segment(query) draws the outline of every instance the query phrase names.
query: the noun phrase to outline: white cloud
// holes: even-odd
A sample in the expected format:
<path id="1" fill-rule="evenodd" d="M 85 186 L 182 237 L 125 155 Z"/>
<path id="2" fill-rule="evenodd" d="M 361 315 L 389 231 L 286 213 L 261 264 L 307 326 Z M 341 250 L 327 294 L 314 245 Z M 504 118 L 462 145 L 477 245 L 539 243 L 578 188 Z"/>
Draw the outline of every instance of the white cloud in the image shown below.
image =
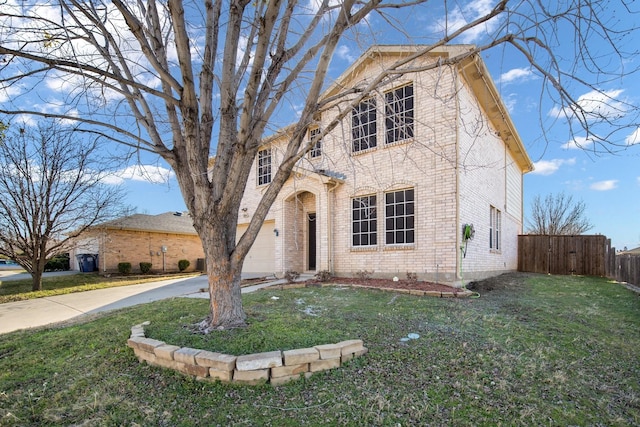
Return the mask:
<path id="1" fill-rule="evenodd" d="M 357 60 L 357 56 L 356 56 L 351 53 L 351 49 L 347 46 L 345 45 L 341 45 L 336 49 L 336 53 L 338 57 L 349 62 L 354 62 Z"/>
<path id="2" fill-rule="evenodd" d="M 593 144 L 595 140 L 585 137 L 575 137 L 575 138 L 561 145 L 561 149 L 583 149 L 587 148 Z"/>
<path id="3" fill-rule="evenodd" d="M 472 1 L 463 6 L 457 6 L 448 12 L 447 16 L 439 19 L 432 27 L 433 30 L 450 34 L 471 22 L 490 13 L 493 9 L 495 1 L 491 0 L 480 0 Z M 461 43 L 473 43 L 494 30 L 500 22 L 494 18 L 482 24 L 468 30 L 458 37 Z"/>
<path id="4" fill-rule="evenodd" d="M 504 84 L 516 83 L 520 83 L 528 81 L 536 77 L 534 73 L 530 69 L 522 68 L 516 68 L 508 71 L 504 73 L 499 77 L 498 82 Z"/>
<path id="5" fill-rule="evenodd" d="M 174 172 L 170 169 L 169 169 L 155 165 L 133 165 L 108 175 L 103 178 L 103 182 L 109 184 L 118 185 L 123 183 L 128 180 L 151 183 L 154 184 L 162 184 L 166 183 L 174 176 Z"/>
<path id="6" fill-rule="evenodd" d="M 9 86 L 7 87 L 0 87 L 0 103 L 3 103 L 8 101 L 15 96 L 20 94 L 21 93 L 21 89 L 19 87 L 15 86 Z"/>
<path id="7" fill-rule="evenodd" d="M 618 99 L 625 90 L 617 89 L 618 90 L 600 91 L 592 91 L 582 95 L 578 98 L 575 104 L 565 107 L 554 107 L 550 110 L 549 115 L 556 118 L 565 117 L 572 119 L 578 115 L 588 121 L 597 121 L 605 119 L 609 120 L 618 118 L 623 116 L 627 113 L 627 109 L 623 101 Z"/>
<path id="8" fill-rule="evenodd" d="M 627 145 L 634 145 L 640 143 L 640 128 L 637 128 L 633 133 L 628 136 L 627 137 L 625 141 Z"/>
<path id="9" fill-rule="evenodd" d="M 590 189 L 597 191 L 608 191 L 616 188 L 617 186 L 618 180 L 603 180 L 605 181 L 601 181 L 595 182 L 590 185 Z"/>
<path id="10" fill-rule="evenodd" d="M 552 174 L 556 172 L 561 166 L 566 165 L 574 165 L 576 161 L 574 157 L 569 159 L 563 159 L 541 160 L 534 163 L 534 170 L 532 174 L 547 176 Z"/>

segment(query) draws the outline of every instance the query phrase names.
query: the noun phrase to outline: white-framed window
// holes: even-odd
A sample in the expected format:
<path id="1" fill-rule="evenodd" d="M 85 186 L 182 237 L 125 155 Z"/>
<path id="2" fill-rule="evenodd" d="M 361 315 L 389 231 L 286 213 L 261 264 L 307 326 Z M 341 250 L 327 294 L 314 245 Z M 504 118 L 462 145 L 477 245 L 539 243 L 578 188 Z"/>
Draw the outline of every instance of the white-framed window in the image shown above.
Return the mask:
<path id="1" fill-rule="evenodd" d="M 395 191 L 385 193 L 385 245 L 394 245 L 411 244 L 415 243 L 415 210 L 414 189 L 407 189 L 403 190 Z"/>
<path id="2" fill-rule="evenodd" d="M 272 179 L 272 162 L 271 149 L 266 149 L 258 151 L 257 166 L 257 175 L 258 185 L 265 185 L 270 183 Z"/>
<path id="3" fill-rule="evenodd" d="M 490 206 L 490 226 L 489 245 L 489 249 L 497 251 L 501 250 L 501 211 L 493 206 Z"/>
<path id="4" fill-rule="evenodd" d="M 320 128 L 311 128 L 308 133 L 309 135 L 309 142 L 312 142 L 316 137 L 317 139 L 313 145 L 312 149 L 310 150 L 309 155 L 312 158 L 316 158 L 322 156 L 322 140 L 319 136 L 321 133 Z"/>
<path id="5" fill-rule="evenodd" d="M 372 246 L 377 245 L 377 211 L 376 207 L 377 199 L 376 195 L 369 195 L 365 196 L 357 197 L 352 198 L 352 247 Z"/>
<path id="6" fill-rule="evenodd" d="M 376 102 L 375 98 L 371 98 L 363 101 L 352 110 L 352 151 L 357 152 L 373 148 L 377 146 Z"/>
<path id="7" fill-rule="evenodd" d="M 389 144 L 404 140 L 414 138 L 414 95 L 413 84 L 408 84 L 385 93 L 385 143 Z"/>

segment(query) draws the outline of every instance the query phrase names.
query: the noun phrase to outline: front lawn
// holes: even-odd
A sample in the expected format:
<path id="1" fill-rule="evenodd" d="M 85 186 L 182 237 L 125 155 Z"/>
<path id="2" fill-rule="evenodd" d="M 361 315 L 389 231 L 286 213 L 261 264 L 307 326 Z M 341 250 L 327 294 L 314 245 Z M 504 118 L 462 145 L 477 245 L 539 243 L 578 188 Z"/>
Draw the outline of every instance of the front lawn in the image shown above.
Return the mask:
<path id="1" fill-rule="evenodd" d="M 187 278 L 201 273 L 189 273 L 158 274 L 140 275 L 133 275 L 123 276 L 113 275 L 106 277 L 99 273 L 83 273 L 59 276 L 44 277 L 42 281 L 42 290 L 38 291 L 32 291 L 32 279 L 10 280 L 2 280 L 0 277 L 0 303 L 12 302 L 78 292 L 144 283 L 148 282 L 171 279 Z"/>
<path id="2" fill-rule="evenodd" d="M 190 334 L 191 326 L 207 314 L 207 300 L 187 299 L 165 300 L 103 315 L 81 324 L 29 332 L 17 332 L 0 336 L 0 425 L 168 425 L 172 426 L 213 425 L 317 426 L 332 425 L 472 425 L 476 426 L 553 425 L 640 425 L 640 297 L 620 285 L 594 278 L 515 275 L 506 285 L 480 291 L 480 299 L 444 299 L 344 288 L 309 288 L 280 291 L 263 291 L 243 296 L 250 328 L 206 336 Z M 131 325 L 150 320 L 146 335 L 174 344 L 236 354 L 305 347 L 356 338 L 363 339 L 370 352 L 338 368 L 280 387 L 265 386 L 253 387 L 196 381 L 171 371 L 140 364 L 126 345 Z M 410 333 L 418 334 L 420 338 L 402 341 Z"/>

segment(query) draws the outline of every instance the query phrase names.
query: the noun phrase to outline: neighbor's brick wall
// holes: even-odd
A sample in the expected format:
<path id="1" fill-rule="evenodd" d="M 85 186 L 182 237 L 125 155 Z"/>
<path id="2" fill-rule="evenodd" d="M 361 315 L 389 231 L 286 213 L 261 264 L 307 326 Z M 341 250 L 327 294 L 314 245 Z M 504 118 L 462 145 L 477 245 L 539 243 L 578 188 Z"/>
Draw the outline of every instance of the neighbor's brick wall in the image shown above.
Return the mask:
<path id="1" fill-rule="evenodd" d="M 133 272 L 139 272 L 139 262 L 152 262 L 152 272 L 163 272 L 163 254 L 161 250 L 162 246 L 167 246 L 167 251 L 164 255 L 164 271 L 170 272 L 178 271 L 178 261 L 185 258 L 191 262 L 187 271 L 195 271 L 197 258 L 205 258 L 200 239 L 197 235 L 187 235 L 121 230 L 96 230 L 91 232 L 84 238 L 93 242 L 99 251 L 99 268 L 101 272 L 116 272 L 119 262 L 131 262 Z"/>

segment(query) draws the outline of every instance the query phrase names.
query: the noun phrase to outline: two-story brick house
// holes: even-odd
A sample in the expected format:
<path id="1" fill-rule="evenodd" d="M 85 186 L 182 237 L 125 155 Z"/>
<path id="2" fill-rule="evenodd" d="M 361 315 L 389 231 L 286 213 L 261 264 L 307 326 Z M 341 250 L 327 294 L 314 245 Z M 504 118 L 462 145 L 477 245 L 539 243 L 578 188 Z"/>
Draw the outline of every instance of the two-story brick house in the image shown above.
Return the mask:
<path id="1" fill-rule="evenodd" d="M 324 136 L 300 162 L 273 205 L 254 246 L 246 258 L 244 271 L 283 274 L 287 269 L 302 272 L 328 270 L 337 275 L 353 275 L 360 271 L 373 271 L 375 276 L 397 276 L 404 278 L 409 271 L 424 279 L 450 283 L 490 276 L 517 268 L 517 235 L 523 231 L 523 175 L 533 169 L 533 165 L 481 58 L 475 54 L 454 65 L 443 65 L 429 69 L 429 65 L 469 50 L 469 46 L 460 45 L 440 48 L 412 62 L 417 72 L 407 73 L 373 93 L 345 116 L 340 125 Z M 258 154 L 243 199 L 238 227 L 238 237 L 244 232 L 254 209 L 277 168 L 287 141 L 287 128 L 265 140 Z M 408 46 L 374 46 L 359 59 L 323 94 L 327 100 L 343 88 L 362 87 L 390 64 L 414 52 L 415 48 Z M 318 114 L 318 122 L 307 130 L 311 139 L 342 109 L 337 105 Z M 463 225 L 472 225 L 475 232 L 470 241 L 463 237 Z"/>

